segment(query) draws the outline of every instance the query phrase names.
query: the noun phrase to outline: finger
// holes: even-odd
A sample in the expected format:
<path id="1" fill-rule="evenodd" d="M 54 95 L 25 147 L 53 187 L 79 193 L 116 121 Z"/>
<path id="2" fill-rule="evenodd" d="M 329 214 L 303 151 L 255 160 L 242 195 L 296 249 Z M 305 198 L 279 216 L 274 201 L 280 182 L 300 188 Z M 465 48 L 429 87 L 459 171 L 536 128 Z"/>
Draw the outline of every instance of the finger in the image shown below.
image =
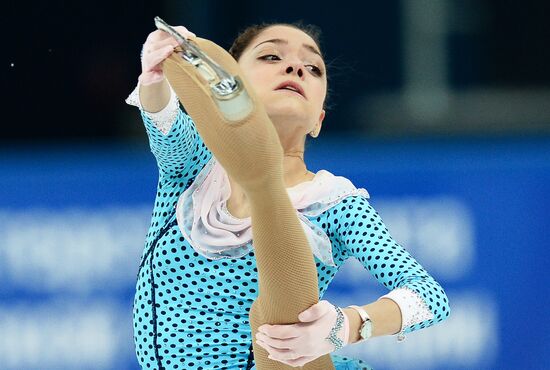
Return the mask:
<path id="1" fill-rule="evenodd" d="M 256 343 L 268 352 L 268 358 L 279 361 L 285 361 L 297 359 L 302 357 L 294 351 L 289 349 L 285 350 L 276 349 L 261 341 L 257 341 Z"/>
<path id="2" fill-rule="evenodd" d="M 296 354 L 293 350 L 287 349 L 283 350 L 276 348 L 275 348 L 264 342 L 257 339 L 256 343 L 268 352 L 269 356 L 269 358 L 276 360 L 282 360 L 290 358 L 294 359 L 295 358 L 299 358 L 300 356 Z"/>
<path id="3" fill-rule="evenodd" d="M 263 348 L 268 354 L 269 359 L 277 360 L 285 358 L 285 356 L 289 356 L 286 354 L 290 351 L 289 349 L 283 350 L 278 349 L 272 347 L 268 344 L 257 339 L 256 344 Z"/>
<path id="4" fill-rule="evenodd" d="M 157 29 L 158 30 L 156 30 L 152 32 L 147 36 L 146 43 L 149 42 L 153 42 L 162 40 L 170 36 L 165 32 Z"/>
<path id="5" fill-rule="evenodd" d="M 171 35 L 164 31 L 157 29 L 149 34 L 146 40 L 146 43 L 150 43 L 162 41 L 169 39 L 175 40 L 174 39 Z M 196 36 L 193 32 L 189 31 L 186 27 L 182 26 L 177 26 L 175 27 L 174 27 L 177 31 L 185 37 L 187 38 L 192 37 L 190 36 L 197 37 Z"/>
<path id="6" fill-rule="evenodd" d="M 268 354 L 274 353 L 276 349 L 270 346 L 266 343 L 262 341 L 258 340 L 256 340 L 256 344 L 258 345 L 268 352 Z"/>
<path id="7" fill-rule="evenodd" d="M 196 37 L 196 35 L 185 27 L 181 26 L 172 27 L 181 35 L 187 39 L 191 37 Z M 163 33 L 163 37 L 160 39 L 155 39 L 151 41 L 157 41 L 166 38 L 174 38 L 168 32 L 158 30 Z"/>
<path id="8" fill-rule="evenodd" d="M 328 301 L 322 300 L 308 309 L 302 312 L 298 317 L 300 321 L 305 322 L 309 322 L 317 320 L 328 312 L 332 306 Z"/>
<path id="9" fill-rule="evenodd" d="M 177 41 L 172 37 L 168 37 L 168 38 L 158 41 L 151 43 L 150 47 L 152 51 L 160 49 L 165 47 L 168 45 L 175 47 L 179 45 Z"/>
<path id="10" fill-rule="evenodd" d="M 193 32 L 189 31 L 186 27 L 182 26 L 177 26 L 175 27 L 174 27 L 178 32 L 187 38 L 190 36 L 196 37 L 196 36 Z"/>
<path id="11" fill-rule="evenodd" d="M 285 339 L 295 338 L 300 336 L 300 330 L 293 323 L 288 325 L 263 325 L 260 331 L 264 334 L 272 338 Z"/>
<path id="12" fill-rule="evenodd" d="M 293 350 L 281 350 L 270 347 L 267 347 L 266 351 L 270 352 L 269 353 L 269 358 L 279 361 L 284 361 L 295 360 L 300 358 L 303 357 L 302 355 Z M 264 345 L 268 346 L 268 345 L 264 343 Z"/>
<path id="13" fill-rule="evenodd" d="M 256 338 L 264 343 L 265 343 L 274 348 L 279 349 L 286 349 L 295 348 L 298 343 L 300 339 L 301 338 L 283 339 L 271 338 L 271 337 L 258 333 L 256 337 Z"/>
<path id="14" fill-rule="evenodd" d="M 174 47 L 178 46 L 178 44 L 176 40 L 170 37 L 160 41 L 150 42 L 145 43 L 143 46 L 143 54 L 146 56 L 166 47 L 166 46 L 170 46 Z"/>
<path id="15" fill-rule="evenodd" d="M 144 58 L 144 67 L 148 72 L 156 67 L 164 60 L 170 55 L 171 55 L 174 49 L 172 45 L 168 45 L 161 49 L 150 54 Z"/>

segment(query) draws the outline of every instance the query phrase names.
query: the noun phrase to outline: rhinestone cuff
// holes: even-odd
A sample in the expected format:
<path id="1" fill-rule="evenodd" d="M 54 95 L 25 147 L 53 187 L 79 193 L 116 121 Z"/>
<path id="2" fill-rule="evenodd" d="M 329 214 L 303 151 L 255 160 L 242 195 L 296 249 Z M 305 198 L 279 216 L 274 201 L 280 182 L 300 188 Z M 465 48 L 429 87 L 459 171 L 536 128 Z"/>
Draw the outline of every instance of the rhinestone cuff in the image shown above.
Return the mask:
<path id="1" fill-rule="evenodd" d="M 335 347 L 335 351 L 341 349 L 343 346 L 343 341 L 339 338 L 338 337 L 338 333 L 343 326 L 344 322 L 344 315 L 341 309 L 335 305 L 333 305 L 335 308 L 337 313 L 337 317 L 336 322 L 331 331 L 328 337 L 324 338 L 327 340 L 331 342 Z"/>
<path id="2" fill-rule="evenodd" d="M 417 292 L 408 287 L 404 286 L 405 287 L 396 288 L 387 294 L 379 298 L 388 298 L 394 301 L 400 308 L 402 319 L 402 326 L 400 331 L 397 336 L 397 340 L 401 342 L 405 340 L 405 330 L 416 324 L 420 323 L 427 320 L 433 319 L 434 317 L 427 304 Z"/>
<path id="3" fill-rule="evenodd" d="M 139 96 L 139 81 L 135 88 L 125 101 L 128 104 L 137 107 L 144 112 L 151 120 L 155 127 L 165 135 L 168 134 L 176 120 L 179 113 L 179 102 L 177 96 L 170 86 L 170 99 L 166 107 L 161 110 L 161 111 L 153 113 L 144 111 Z"/>

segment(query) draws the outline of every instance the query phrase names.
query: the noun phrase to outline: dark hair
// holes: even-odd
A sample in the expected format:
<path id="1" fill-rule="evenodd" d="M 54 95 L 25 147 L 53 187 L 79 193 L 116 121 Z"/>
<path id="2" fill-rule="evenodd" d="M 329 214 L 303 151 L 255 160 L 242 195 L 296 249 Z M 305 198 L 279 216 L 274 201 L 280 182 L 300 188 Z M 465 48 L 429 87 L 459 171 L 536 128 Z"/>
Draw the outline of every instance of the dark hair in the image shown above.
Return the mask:
<path id="1" fill-rule="evenodd" d="M 323 54 L 321 48 L 321 31 L 319 27 L 311 24 L 305 24 L 299 20 L 298 22 L 288 23 L 280 23 L 276 22 L 251 25 L 240 32 L 229 49 L 229 53 L 233 56 L 234 59 L 238 61 L 245 49 L 249 46 L 253 39 L 266 29 L 273 26 L 286 26 L 295 28 L 305 33 L 312 38 L 317 45 L 322 56 Z M 328 109 L 327 103 L 330 91 L 327 85 L 327 92 L 323 108 Z M 329 76 L 327 70 L 327 81 Z"/>
<path id="2" fill-rule="evenodd" d="M 228 52 L 238 61 L 244 51 L 249 45 L 253 39 L 266 29 L 273 26 L 286 26 L 295 28 L 305 33 L 313 39 L 319 48 L 321 48 L 320 41 L 321 31 L 317 26 L 310 24 L 303 24 L 302 22 L 286 23 L 278 23 L 275 22 L 271 23 L 264 23 L 252 25 L 241 31 L 233 43 Z"/>

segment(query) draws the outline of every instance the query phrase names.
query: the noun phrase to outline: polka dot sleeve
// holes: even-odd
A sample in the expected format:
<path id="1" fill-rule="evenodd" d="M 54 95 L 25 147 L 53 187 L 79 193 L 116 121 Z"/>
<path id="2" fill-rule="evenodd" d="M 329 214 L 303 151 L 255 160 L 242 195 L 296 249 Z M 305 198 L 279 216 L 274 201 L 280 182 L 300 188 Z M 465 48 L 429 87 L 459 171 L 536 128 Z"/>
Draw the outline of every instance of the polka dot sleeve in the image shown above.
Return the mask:
<path id="1" fill-rule="evenodd" d="M 156 159 L 159 168 L 161 179 L 176 179 L 180 173 L 188 170 L 193 164 L 191 160 L 197 147 L 201 146 L 202 140 L 199 135 L 191 118 L 180 109 L 176 95 L 172 92 L 168 106 L 158 113 L 149 113 L 143 110 L 139 98 L 139 83 L 134 90 L 126 100 L 127 103 L 140 108 L 141 116 L 143 120 L 149 140 L 150 148 Z"/>
<path id="2" fill-rule="evenodd" d="M 337 236 L 344 254 L 355 258 L 382 284 L 391 291 L 386 297 L 395 301 L 400 307 L 402 314 L 402 329 L 398 338 L 404 339 L 403 334 L 427 327 L 443 320 L 449 316 L 450 312 L 447 296 L 438 282 L 400 245 L 392 238 L 379 215 L 370 204 L 366 198 L 359 196 L 354 196 L 343 200 L 340 204 L 335 207 L 337 218 L 334 222 L 337 232 Z"/>

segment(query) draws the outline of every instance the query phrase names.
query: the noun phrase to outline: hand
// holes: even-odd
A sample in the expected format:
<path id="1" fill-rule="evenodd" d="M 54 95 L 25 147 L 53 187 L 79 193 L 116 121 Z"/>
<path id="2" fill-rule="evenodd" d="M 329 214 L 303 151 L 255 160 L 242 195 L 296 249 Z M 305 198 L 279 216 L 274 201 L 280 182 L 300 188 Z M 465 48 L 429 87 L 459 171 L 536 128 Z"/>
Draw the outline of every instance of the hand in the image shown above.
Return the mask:
<path id="1" fill-rule="evenodd" d="M 173 51 L 174 47 L 179 46 L 176 40 L 166 32 L 157 29 L 149 34 L 143 46 L 141 65 L 142 65 L 142 72 L 139 78 L 140 84 L 144 85 L 148 85 L 160 82 L 165 79 L 162 69 L 162 63 Z M 184 26 L 178 26 L 174 28 L 185 37 L 195 36 L 195 34 L 189 31 Z"/>
<path id="2" fill-rule="evenodd" d="M 308 309 L 299 314 L 299 318 L 300 322 L 295 324 L 281 325 L 271 325 L 265 324 L 259 327 L 259 331 L 256 336 L 257 343 L 269 353 L 269 358 L 293 367 L 303 366 L 307 363 L 321 356 L 336 350 L 335 346 L 326 339 L 336 323 L 337 315 L 336 309 L 331 303 L 326 300 L 322 300 Z M 349 340 L 349 321 L 344 312 L 344 320 L 343 327 L 337 332 L 337 337 L 343 341 L 343 345 L 347 345 Z"/>

